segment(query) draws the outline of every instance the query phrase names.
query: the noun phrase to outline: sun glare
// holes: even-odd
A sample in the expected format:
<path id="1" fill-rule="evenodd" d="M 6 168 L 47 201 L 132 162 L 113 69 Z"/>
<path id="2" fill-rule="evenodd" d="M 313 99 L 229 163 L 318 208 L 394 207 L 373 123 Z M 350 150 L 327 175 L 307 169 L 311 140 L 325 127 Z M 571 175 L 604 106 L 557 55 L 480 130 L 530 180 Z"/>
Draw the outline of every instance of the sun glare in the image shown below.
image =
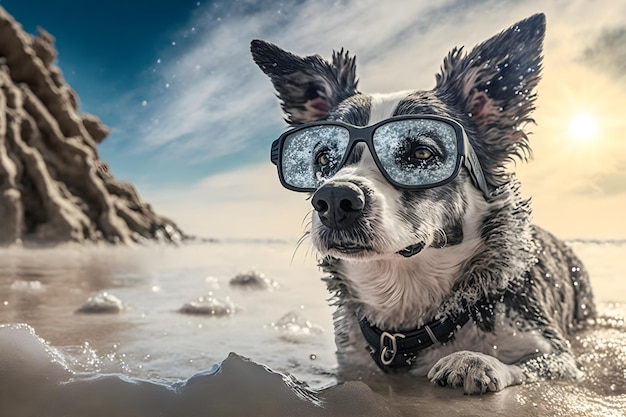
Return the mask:
<path id="1" fill-rule="evenodd" d="M 596 121 L 590 114 L 586 113 L 579 113 L 574 115 L 571 119 L 570 124 L 570 133 L 572 138 L 578 141 L 583 142 L 589 141 L 594 139 L 598 135 L 598 130 Z"/>

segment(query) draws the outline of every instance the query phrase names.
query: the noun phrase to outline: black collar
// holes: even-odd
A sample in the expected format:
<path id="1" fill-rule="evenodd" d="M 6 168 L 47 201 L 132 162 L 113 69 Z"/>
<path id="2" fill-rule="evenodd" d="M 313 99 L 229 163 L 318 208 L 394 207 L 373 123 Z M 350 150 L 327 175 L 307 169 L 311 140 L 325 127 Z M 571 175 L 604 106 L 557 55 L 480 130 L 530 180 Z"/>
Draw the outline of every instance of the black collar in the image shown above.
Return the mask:
<path id="1" fill-rule="evenodd" d="M 464 308 L 462 313 L 439 320 L 434 320 L 417 329 L 402 332 L 382 330 L 370 324 L 366 317 L 362 317 L 359 322 L 362 333 L 368 343 L 371 356 L 377 365 L 384 371 L 410 366 L 417 356 L 419 352 L 431 346 L 448 342 L 454 337 L 455 332 L 468 322 L 470 318 L 469 308 Z"/>

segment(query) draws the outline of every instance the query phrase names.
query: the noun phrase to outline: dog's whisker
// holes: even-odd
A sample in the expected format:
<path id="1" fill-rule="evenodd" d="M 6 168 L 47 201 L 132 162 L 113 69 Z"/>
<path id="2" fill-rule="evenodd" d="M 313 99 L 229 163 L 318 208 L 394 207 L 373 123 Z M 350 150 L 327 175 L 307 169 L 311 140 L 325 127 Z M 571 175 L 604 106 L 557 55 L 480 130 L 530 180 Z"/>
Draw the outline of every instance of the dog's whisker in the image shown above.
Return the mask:
<path id="1" fill-rule="evenodd" d="M 298 250 L 302 244 L 306 239 L 310 237 L 310 231 L 306 231 L 298 240 L 295 248 L 292 255 L 290 264 L 293 265 L 293 262 L 295 258 L 295 256 Z M 306 258 L 306 253 L 305 256 Z"/>
<path id="2" fill-rule="evenodd" d="M 312 218 L 313 209 L 310 209 L 303 218 L 301 222 L 301 227 L 305 228 L 309 228 L 308 227 L 312 222 L 311 218 Z M 307 222 L 306 224 L 305 226 L 305 222 Z"/>

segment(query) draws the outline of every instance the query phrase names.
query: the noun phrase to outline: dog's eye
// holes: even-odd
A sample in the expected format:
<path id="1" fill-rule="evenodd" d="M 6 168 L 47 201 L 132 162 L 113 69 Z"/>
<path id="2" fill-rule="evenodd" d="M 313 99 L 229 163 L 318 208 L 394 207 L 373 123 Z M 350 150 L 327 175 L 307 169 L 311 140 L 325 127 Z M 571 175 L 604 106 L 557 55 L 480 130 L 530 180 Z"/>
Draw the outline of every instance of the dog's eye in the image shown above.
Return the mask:
<path id="1" fill-rule="evenodd" d="M 419 160 L 426 160 L 430 159 L 433 155 L 433 153 L 429 148 L 420 146 L 415 149 L 413 153 L 413 157 Z"/>
<path id="2" fill-rule="evenodd" d="M 319 153 L 316 157 L 316 163 L 323 167 L 328 165 L 330 163 L 330 159 L 327 153 L 326 151 Z"/>

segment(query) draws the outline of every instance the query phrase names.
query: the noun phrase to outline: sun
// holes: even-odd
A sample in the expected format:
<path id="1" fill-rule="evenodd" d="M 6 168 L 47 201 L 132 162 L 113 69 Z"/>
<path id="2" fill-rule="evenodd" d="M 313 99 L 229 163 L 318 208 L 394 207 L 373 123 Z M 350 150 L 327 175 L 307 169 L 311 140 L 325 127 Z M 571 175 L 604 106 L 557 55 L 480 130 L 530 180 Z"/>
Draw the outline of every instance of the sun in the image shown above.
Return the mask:
<path id="1" fill-rule="evenodd" d="M 570 121 L 569 130 L 571 137 L 578 142 L 586 142 L 591 141 L 597 137 L 598 133 L 598 129 L 596 120 L 590 113 L 581 112 L 573 115 Z"/>

